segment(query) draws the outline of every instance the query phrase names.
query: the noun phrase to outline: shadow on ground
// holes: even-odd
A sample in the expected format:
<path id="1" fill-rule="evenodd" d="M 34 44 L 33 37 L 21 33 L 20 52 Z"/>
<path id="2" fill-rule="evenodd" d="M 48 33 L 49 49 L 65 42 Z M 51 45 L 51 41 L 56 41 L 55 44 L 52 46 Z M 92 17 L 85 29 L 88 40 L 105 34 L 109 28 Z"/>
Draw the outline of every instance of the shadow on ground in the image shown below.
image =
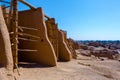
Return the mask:
<path id="1" fill-rule="evenodd" d="M 18 67 L 29 68 L 50 68 L 50 66 L 40 64 L 34 63 L 23 62 L 19 62 L 19 63 Z"/>

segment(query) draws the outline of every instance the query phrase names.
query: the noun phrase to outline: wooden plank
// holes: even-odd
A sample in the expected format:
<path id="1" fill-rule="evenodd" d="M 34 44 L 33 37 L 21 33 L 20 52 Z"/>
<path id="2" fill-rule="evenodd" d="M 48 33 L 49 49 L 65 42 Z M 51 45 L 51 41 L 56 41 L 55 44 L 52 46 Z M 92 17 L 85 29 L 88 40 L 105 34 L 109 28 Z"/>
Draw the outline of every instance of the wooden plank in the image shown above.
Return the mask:
<path id="1" fill-rule="evenodd" d="M 21 31 L 23 32 L 23 30 L 20 26 L 16 27 Z"/>
<path id="2" fill-rule="evenodd" d="M 39 39 L 41 37 L 33 35 L 25 33 L 22 33 L 18 32 L 18 35 L 25 36 L 27 36 Z"/>
<path id="3" fill-rule="evenodd" d="M 28 41 L 37 42 L 38 40 L 29 39 L 25 38 L 18 37 L 18 39 Z"/>
<path id="4" fill-rule="evenodd" d="M 22 51 L 29 52 L 37 52 L 37 50 L 25 49 L 18 49 L 18 51 Z"/>
<path id="5" fill-rule="evenodd" d="M 20 26 L 20 28 L 24 29 L 33 30 L 38 30 L 40 29 L 32 28 Z"/>

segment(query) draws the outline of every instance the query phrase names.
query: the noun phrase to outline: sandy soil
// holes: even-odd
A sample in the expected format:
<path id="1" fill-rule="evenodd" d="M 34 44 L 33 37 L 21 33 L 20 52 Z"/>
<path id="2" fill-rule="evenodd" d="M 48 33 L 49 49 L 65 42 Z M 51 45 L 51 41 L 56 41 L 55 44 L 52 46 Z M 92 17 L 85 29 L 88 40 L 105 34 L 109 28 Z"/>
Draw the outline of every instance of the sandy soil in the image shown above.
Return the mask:
<path id="1" fill-rule="evenodd" d="M 5 68 L 1 67 L 0 68 L 0 80 L 9 80 L 7 76 L 8 76 L 7 71 Z"/>
<path id="2" fill-rule="evenodd" d="M 93 58 L 87 57 L 86 57 L 79 55 L 78 59 L 77 60 L 73 60 L 69 62 L 58 62 L 58 66 L 56 67 L 47 67 L 32 63 L 20 63 L 19 70 L 20 72 L 20 76 L 18 75 L 15 76 L 18 77 L 18 80 L 120 80 L 120 62 L 113 60 L 109 60 L 105 59 L 104 61 L 97 60 Z"/>

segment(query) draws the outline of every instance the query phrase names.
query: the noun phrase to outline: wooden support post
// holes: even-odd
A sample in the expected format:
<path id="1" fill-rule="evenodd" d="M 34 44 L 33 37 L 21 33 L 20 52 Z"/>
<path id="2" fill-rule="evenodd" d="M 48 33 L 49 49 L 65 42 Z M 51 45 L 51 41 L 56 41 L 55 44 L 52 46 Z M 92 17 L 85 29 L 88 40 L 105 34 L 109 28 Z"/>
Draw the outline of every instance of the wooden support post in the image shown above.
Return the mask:
<path id="1" fill-rule="evenodd" d="M 18 68 L 17 67 L 18 61 L 18 12 L 17 7 L 18 1 L 17 0 L 13 0 L 13 13 L 12 22 L 11 27 L 12 25 L 12 31 L 14 34 L 12 36 L 13 40 L 12 38 L 12 45 L 13 43 L 12 48 L 13 55 L 14 65 L 14 69 Z"/>
<path id="2" fill-rule="evenodd" d="M 8 20 L 8 24 L 7 24 L 9 32 L 12 28 L 11 25 L 12 14 L 13 10 L 13 0 L 11 0 L 9 12 Z"/>

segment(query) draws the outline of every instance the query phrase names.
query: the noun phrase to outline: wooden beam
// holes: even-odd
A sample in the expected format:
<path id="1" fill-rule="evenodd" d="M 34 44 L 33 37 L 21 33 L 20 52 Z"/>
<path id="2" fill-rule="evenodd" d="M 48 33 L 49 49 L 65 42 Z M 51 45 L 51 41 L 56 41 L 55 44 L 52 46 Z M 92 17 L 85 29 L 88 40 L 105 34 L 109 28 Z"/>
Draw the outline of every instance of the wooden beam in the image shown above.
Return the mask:
<path id="1" fill-rule="evenodd" d="M 19 26 L 20 28 L 30 30 L 38 30 L 40 29 L 32 28 L 27 27 Z"/>
<path id="2" fill-rule="evenodd" d="M 45 18 L 50 19 L 50 17 L 44 14 Z"/>
<path id="3" fill-rule="evenodd" d="M 29 7 L 31 8 L 29 9 L 36 10 L 36 8 L 31 5 L 23 0 L 17 0 L 24 4 L 28 6 Z"/>
<path id="4" fill-rule="evenodd" d="M 18 9 L 17 11 L 18 7 L 18 1 L 16 0 L 14 0 L 12 1 L 13 5 L 13 14 L 11 15 L 13 15 L 11 20 L 11 24 L 13 33 L 12 38 L 12 44 L 13 42 L 12 49 L 13 57 L 14 65 L 14 69 L 18 68 L 17 67 L 16 64 L 18 64 Z"/>
<path id="5" fill-rule="evenodd" d="M 22 33 L 20 33 L 19 31 L 18 35 L 23 36 L 27 36 L 39 39 L 41 37 L 33 35 L 32 34 Z"/>
<path id="6" fill-rule="evenodd" d="M 38 40 L 29 39 L 25 38 L 18 37 L 19 40 L 29 41 L 33 42 L 37 42 Z"/>
<path id="7" fill-rule="evenodd" d="M 18 51 L 22 51 L 29 52 L 37 52 L 37 50 L 25 49 L 18 49 Z"/>
<path id="8" fill-rule="evenodd" d="M 29 7 L 30 9 L 35 10 L 37 9 L 31 5 L 23 0 L 17 0 Z M 44 14 L 45 18 L 50 19 L 50 17 Z"/>
<path id="9" fill-rule="evenodd" d="M 0 2 L 6 3 L 9 4 L 11 3 L 3 0 L 0 0 Z"/>

